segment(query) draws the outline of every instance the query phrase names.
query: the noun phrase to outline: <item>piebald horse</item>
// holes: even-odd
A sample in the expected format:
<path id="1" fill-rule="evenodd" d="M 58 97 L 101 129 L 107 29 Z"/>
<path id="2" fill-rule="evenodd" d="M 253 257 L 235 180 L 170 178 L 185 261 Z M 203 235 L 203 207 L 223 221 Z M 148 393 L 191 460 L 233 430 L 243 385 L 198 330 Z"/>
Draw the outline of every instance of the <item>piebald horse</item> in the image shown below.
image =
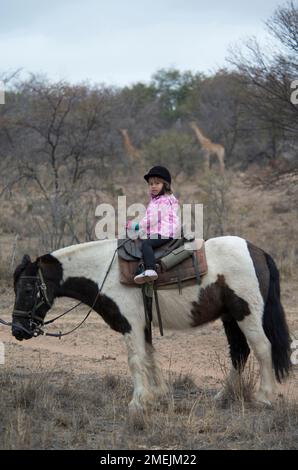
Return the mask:
<path id="1" fill-rule="evenodd" d="M 181 330 L 200 326 L 221 317 L 229 345 L 232 364 L 229 381 L 238 380 L 252 348 L 260 366 L 260 385 L 255 397 L 258 402 L 269 404 L 274 397 L 275 377 L 279 382 L 288 375 L 290 368 L 290 337 L 283 308 L 280 301 L 279 272 L 272 257 L 264 251 L 246 240 L 237 236 L 222 236 L 209 239 L 204 243 L 208 264 L 208 273 L 203 277 L 200 285 L 185 286 L 180 294 L 178 290 L 159 290 L 159 300 L 164 328 Z M 119 281 L 117 254 L 117 240 L 101 240 L 65 247 L 39 257 L 33 262 L 27 254 L 14 272 L 15 301 L 12 324 L 12 334 L 19 340 L 33 338 L 35 329 L 42 324 L 56 297 L 68 297 L 80 300 L 95 310 L 113 330 L 122 333 L 127 346 L 129 367 L 133 378 L 134 389 L 129 408 L 132 412 L 142 410 L 159 395 L 166 393 L 166 387 L 161 373 L 155 361 L 153 348 L 148 339 L 141 288 L 122 285 Z M 153 307 L 153 324 L 158 325 L 155 307 Z M 221 398 L 226 391 L 225 386 L 215 397 Z"/>

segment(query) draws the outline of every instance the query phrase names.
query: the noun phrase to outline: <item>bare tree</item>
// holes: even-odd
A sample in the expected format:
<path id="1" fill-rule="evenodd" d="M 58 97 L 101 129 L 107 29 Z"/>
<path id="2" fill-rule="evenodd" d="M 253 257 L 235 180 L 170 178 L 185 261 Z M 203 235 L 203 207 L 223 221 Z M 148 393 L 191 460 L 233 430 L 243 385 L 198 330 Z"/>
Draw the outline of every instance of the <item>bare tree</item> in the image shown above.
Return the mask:
<path id="1" fill-rule="evenodd" d="M 276 131 L 280 131 L 282 135 L 285 133 L 293 138 L 297 136 L 298 126 L 298 106 L 293 104 L 291 100 L 291 83 L 298 75 L 298 52 L 297 47 L 298 25 L 297 19 L 298 15 L 298 7 L 294 6 L 292 1 L 285 6 L 278 8 L 266 24 L 269 31 L 274 38 L 278 40 L 280 44 L 279 48 L 275 45 L 273 50 L 269 51 L 263 50 L 259 43 L 253 38 L 248 41 L 244 50 L 239 48 L 231 51 L 229 61 L 236 66 L 240 78 L 247 88 L 248 96 L 246 104 L 252 114 L 266 126 Z"/>
<path id="2" fill-rule="evenodd" d="M 23 181 L 23 187 L 28 203 L 32 208 L 30 215 L 34 229 L 44 241 L 48 249 L 55 249 L 70 241 L 79 241 L 82 227 L 81 217 L 87 203 L 89 191 L 97 186 L 101 178 L 101 158 L 96 158 L 100 153 L 101 132 L 105 128 L 106 98 L 104 91 L 81 86 L 71 86 L 64 82 L 51 84 L 33 77 L 30 81 L 20 85 L 22 100 L 28 104 L 20 109 L 15 119 L 15 126 L 18 131 L 18 141 L 15 151 L 17 155 L 15 172 L 9 183 L 3 188 L 2 192 Z"/>
<path id="3" fill-rule="evenodd" d="M 247 43 L 244 51 L 240 49 L 232 51 L 229 59 L 237 68 L 239 76 L 247 91 L 246 108 L 255 119 L 259 129 L 259 134 L 266 130 L 269 136 L 270 152 L 273 159 L 267 166 L 247 179 L 248 185 L 259 185 L 268 189 L 277 188 L 281 189 L 288 204 L 293 204 L 297 206 L 298 196 L 297 186 L 298 160 L 297 148 L 298 140 L 298 106 L 291 101 L 291 84 L 293 80 L 298 78 L 298 7 L 291 1 L 285 5 L 278 7 L 271 18 L 265 23 L 275 43 L 269 54 L 254 38 Z"/>

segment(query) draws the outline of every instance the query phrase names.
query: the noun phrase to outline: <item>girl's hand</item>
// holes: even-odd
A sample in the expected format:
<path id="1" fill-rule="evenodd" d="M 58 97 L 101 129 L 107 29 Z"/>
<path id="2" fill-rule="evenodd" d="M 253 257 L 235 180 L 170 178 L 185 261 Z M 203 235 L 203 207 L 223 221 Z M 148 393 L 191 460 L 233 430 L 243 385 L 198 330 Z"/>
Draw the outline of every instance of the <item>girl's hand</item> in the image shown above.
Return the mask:
<path id="1" fill-rule="evenodd" d="M 127 233 L 127 237 L 133 240 L 135 240 L 138 238 L 139 234 L 139 228 L 140 230 L 139 224 L 130 220 L 131 221 L 128 221 L 126 225 Z"/>
<path id="2" fill-rule="evenodd" d="M 127 230 L 133 230 L 138 231 L 139 229 L 139 224 L 130 220 L 130 221 L 127 222 L 126 226 Z"/>

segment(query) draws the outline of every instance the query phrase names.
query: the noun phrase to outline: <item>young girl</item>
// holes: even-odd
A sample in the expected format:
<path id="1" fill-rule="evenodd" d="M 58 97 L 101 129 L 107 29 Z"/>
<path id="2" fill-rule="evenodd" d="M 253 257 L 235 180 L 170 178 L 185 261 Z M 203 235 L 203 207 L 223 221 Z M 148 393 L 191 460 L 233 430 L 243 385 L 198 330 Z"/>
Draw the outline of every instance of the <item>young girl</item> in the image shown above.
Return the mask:
<path id="1" fill-rule="evenodd" d="M 142 248 L 145 271 L 135 277 L 134 280 L 137 284 L 142 284 L 146 282 L 151 282 L 157 279 L 158 275 L 155 269 L 155 259 L 153 249 L 161 246 L 179 234 L 180 222 L 178 214 L 179 204 L 171 189 L 171 176 L 169 172 L 165 167 L 159 166 L 154 166 L 144 177 L 148 184 L 151 198 L 144 217 L 139 223 L 133 226 L 131 222 L 127 223 L 127 228 L 137 230 L 140 237 L 147 236 L 147 239 L 142 239 Z"/>

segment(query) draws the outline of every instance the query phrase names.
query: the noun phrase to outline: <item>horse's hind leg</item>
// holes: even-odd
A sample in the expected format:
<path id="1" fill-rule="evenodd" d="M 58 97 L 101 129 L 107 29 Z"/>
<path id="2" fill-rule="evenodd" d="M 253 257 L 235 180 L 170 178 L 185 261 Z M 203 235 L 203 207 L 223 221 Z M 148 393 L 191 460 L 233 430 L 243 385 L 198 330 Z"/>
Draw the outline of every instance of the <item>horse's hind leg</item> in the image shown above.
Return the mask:
<path id="1" fill-rule="evenodd" d="M 228 340 L 232 365 L 227 381 L 224 387 L 216 394 L 215 399 L 221 399 L 225 397 L 228 391 L 229 387 L 237 386 L 239 382 L 248 357 L 250 352 L 250 349 L 248 345 L 245 337 L 238 325 L 235 319 L 232 318 L 228 319 L 222 319 L 226 335 Z"/>
<path id="2" fill-rule="evenodd" d="M 265 334 L 262 324 L 262 312 L 258 315 L 253 312 L 246 316 L 245 316 L 243 320 L 237 322 L 239 326 L 256 356 L 260 366 L 260 386 L 258 391 L 255 396 L 256 400 L 263 403 L 270 404 L 274 394 L 275 382 L 272 365 L 271 344 L 266 335 Z"/>

